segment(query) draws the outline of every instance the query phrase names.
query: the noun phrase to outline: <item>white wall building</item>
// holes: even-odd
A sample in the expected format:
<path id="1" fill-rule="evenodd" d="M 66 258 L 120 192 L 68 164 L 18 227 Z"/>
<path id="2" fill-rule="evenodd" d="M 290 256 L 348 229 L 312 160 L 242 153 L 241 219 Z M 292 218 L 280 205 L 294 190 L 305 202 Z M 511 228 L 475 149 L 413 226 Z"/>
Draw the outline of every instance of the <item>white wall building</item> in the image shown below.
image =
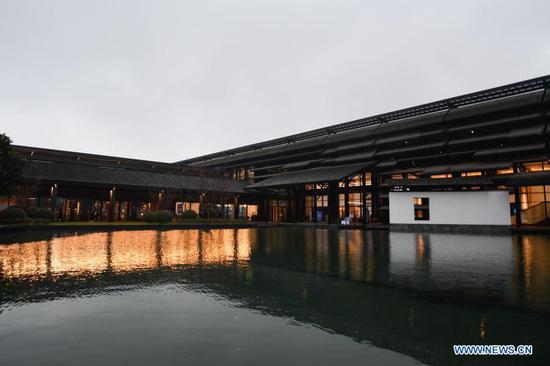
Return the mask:
<path id="1" fill-rule="evenodd" d="M 510 226 L 511 222 L 509 202 L 509 195 L 507 191 L 433 191 L 429 192 L 389 192 L 389 202 L 390 224 L 408 224 L 451 225 L 475 225 Z"/>

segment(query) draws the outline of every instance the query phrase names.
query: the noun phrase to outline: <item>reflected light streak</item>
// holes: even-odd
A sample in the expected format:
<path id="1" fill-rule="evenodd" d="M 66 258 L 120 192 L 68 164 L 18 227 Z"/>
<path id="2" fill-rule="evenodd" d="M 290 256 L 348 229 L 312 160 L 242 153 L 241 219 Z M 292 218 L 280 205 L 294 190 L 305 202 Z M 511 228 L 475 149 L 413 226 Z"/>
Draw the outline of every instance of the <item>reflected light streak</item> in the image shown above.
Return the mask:
<path id="1" fill-rule="evenodd" d="M 108 271 L 121 272 L 142 269 L 149 269 L 165 266 L 212 264 L 220 264 L 237 261 L 249 261 L 251 250 L 250 230 L 220 230 L 205 232 L 197 230 L 148 231 L 118 231 L 110 233 L 103 232 L 62 237 L 55 237 L 49 240 L 0 245 L 0 266 L 3 278 L 35 277 L 65 275 L 77 276 L 95 274 Z"/>

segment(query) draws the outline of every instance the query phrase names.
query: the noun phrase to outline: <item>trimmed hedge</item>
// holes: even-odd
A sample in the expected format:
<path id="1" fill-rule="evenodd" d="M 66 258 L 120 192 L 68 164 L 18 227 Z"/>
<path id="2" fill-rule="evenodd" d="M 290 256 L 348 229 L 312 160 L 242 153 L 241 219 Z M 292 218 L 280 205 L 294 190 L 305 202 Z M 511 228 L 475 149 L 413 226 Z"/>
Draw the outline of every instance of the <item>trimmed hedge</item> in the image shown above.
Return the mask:
<path id="1" fill-rule="evenodd" d="M 197 219 L 198 215 L 195 211 L 191 210 L 186 210 L 188 211 L 184 211 L 181 215 L 181 218 L 186 219 Z"/>
<path id="2" fill-rule="evenodd" d="M 24 223 L 28 221 L 28 216 L 24 209 L 19 207 L 8 207 L 8 208 L 0 212 L 0 223 L 5 224 L 19 224 Z"/>
<path id="3" fill-rule="evenodd" d="M 164 210 L 160 210 L 162 211 L 157 211 L 155 214 L 155 221 L 161 223 L 167 223 L 172 221 L 173 215 L 172 211 Z"/>
<path id="4" fill-rule="evenodd" d="M 40 207 L 36 208 L 32 208 L 28 210 L 28 213 L 31 218 L 36 219 L 40 219 L 44 221 L 49 221 L 53 220 L 54 216 L 54 213 L 50 208 L 46 207 Z"/>
<path id="5" fill-rule="evenodd" d="M 149 223 L 157 222 L 158 223 L 167 223 L 171 221 L 173 216 L 172 212 L 167 210 L 162 210 L 160 211 L 150 211 L 145 213 L 144 216 L 144 220 Z"/>
<path id="6" fill-rule="evenodd" d="M 147 211 L 149 212 L 145 212 L 143 218 L 145 222 L 151 223 L 155 222 L 155 212 L 151 211 Z"/>

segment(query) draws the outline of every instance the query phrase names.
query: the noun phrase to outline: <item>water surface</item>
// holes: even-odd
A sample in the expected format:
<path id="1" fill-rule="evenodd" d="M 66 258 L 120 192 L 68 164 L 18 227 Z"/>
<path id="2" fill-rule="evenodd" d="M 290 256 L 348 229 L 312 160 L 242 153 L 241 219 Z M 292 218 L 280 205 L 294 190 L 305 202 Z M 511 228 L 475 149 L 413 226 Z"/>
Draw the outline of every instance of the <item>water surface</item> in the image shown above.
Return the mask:
<path id="1" fill-rule="evenodd" d="M 122 231 L 91 233 L 31 233 L 0 236 L 0 294 L 0 364 L 90 364 L 193 364 L 402 365 L 429 364 L 433 365 L 548 364 L 550 345 L 550 238 L 543 236 L 483 236 L 346 231 L 306 228 L 265 228 L 261 229 L 219 230 Z M 528 358 L 469 358 L 452 356 L 452 344 L 534 344 L 535 356 Z"/>

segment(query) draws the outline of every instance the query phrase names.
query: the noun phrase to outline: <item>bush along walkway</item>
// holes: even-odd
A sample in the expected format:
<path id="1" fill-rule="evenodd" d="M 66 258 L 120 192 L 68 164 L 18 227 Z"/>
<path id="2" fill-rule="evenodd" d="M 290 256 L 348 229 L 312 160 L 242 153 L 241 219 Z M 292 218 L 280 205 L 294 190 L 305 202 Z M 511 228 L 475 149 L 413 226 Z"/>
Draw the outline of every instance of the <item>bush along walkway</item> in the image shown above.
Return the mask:
<path id="1" fill-rule="evenodd" d="M 258 222 L 248 222 L 232 220 L 212 219 L 198 219 L 194 220 L 188 220 L 172 221 L 163 223 L 139 221 L 119 221 L 115 222 L 93 221 L 56 222 L 42 223 L 39 224 L 35 223 L 0 225 L 0 231 L 31 230 L 70 231 L 98 231 L 121 230 L 142 230 L 151 229 L 155 230 L 194 229 L 240 228 L 267 227 L 277 227 L 277 224 Z"/>

